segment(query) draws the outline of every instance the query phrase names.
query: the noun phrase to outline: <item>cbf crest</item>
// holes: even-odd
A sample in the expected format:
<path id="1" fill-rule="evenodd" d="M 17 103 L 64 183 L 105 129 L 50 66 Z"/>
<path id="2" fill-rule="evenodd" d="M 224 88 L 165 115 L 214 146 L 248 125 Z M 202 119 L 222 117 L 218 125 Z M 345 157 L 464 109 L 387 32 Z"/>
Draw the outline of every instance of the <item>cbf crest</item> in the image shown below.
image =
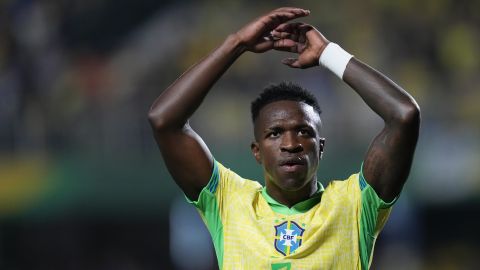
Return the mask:
<path id="1" fill-rule="evenodd" d="M 276 250 L 285 256 L 292 254 L 302 245 L 302 237 L 305 230 L 293 221 L 285 221 L 280 224 L 275 226 L 275 238 L 274 245 Z"/>

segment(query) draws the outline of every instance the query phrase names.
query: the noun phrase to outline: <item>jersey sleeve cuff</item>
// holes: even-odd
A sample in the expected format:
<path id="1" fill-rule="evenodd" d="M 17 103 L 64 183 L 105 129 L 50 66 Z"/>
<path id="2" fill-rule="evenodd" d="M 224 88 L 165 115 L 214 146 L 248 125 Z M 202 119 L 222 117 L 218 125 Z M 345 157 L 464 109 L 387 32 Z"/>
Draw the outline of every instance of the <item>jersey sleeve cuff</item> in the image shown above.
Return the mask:
<path id="1" fill-rule="evenodd" d="M 384 200 L 379 197 L 374 188 L 369 185 L 367 180 L 365 178 L 363 172 L 363 161 L 362 163 L 359 175 L 359 180 L 360 190 L 362 191 L 366 189 L 367 188 L 371 189 L 372 192 L 371 192 L 373 196 L 371 196 L 376 202 L 376 203 L 379 207 L 380 208 L 384 209 L 385 208 L 389 208 L 394 205 L 397 200 L 399 196 L 398 194 L 393 200 L 389 202 L 385 202 Z"/>
<path id="2" fill-rule="evenodd" d="M 209 181 L 206 186 L 202 189 L 197 200 L 193 200 L 189 199 L 184 193 L 184 197 L 186 198 L 187 202 L 196 206 L 198 206 L 200 202 L 200 200 L 206 192 L 207 193 L 213 194 L 216 192 L 220 178 L 219 174 L 219 170 L 217 162 L 214 158 L 213 160 L 213 164 L 212 173 Z"/>

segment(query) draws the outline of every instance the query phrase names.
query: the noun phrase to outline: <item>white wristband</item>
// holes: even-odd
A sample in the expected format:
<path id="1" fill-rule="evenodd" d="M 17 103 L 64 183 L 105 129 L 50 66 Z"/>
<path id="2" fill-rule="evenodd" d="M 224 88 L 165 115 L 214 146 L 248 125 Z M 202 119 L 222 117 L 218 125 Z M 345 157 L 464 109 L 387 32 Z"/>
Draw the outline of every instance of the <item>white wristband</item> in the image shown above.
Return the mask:
<path id="1" fill-rule="evenodd" d="M 337 43 L 330 42 L 325 48 L 321 55 L 319 59 L 319 64 L 327 68 L 335 74 L 341 79 L 343 79 L 343 75 L 347 65 L 350 60 L 353 56 L 340 47 Z"/>

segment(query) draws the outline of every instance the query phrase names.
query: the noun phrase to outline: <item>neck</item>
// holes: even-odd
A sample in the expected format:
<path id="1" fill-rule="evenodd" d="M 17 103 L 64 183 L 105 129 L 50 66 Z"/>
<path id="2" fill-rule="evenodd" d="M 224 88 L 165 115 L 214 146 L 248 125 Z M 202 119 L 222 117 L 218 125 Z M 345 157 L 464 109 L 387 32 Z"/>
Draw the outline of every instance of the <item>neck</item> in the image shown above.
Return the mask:
<path id="1" fill-rule="evenodd" d="M 282 189 L 274 184 L 273 182 L 269 181 L 266 182 L 266 189 L 268 194 L 274 199 L 278 202 L 290 208 L 296 204 L 305 200 L 311 197 L 318 190 L 317 184 L 317 180 L 315 176 L 311 181 L 310 181 L 303 187 L 298 190 L 292 191 Z"/>

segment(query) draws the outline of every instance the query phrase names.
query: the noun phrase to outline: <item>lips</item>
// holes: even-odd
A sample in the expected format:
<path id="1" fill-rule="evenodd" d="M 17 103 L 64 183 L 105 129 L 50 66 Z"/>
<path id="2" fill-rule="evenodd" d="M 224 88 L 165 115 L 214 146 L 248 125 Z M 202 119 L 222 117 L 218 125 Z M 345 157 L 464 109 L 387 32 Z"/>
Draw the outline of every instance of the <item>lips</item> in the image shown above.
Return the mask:
<path id="1" fill-rule="evenodd" d="M 291 157 L 284 159 L 282 159 L 279 163 L 280 166 L 283 167 L 295 167 L 307 165 L 306 157 L 298 156 L 296 157 Z"/>

